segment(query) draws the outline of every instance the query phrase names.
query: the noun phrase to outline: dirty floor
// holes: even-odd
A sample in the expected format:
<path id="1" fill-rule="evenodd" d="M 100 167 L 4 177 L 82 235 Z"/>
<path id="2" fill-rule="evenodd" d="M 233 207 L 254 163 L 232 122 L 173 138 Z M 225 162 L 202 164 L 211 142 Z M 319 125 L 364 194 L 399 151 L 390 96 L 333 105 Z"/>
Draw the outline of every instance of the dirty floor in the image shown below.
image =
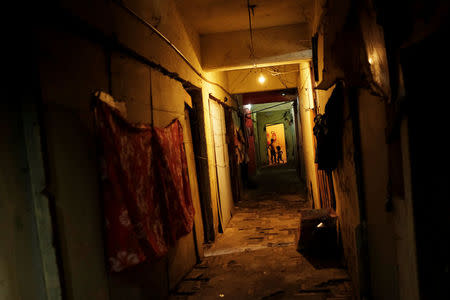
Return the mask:
<path id="1" fill-rule="evenodd" d="M 237 204 L 232 218 L 224 232 L 214 244 L 205 249 L 205 258 L 184 279 L 172 294 L 171 299 L 307 299 L 313 300 L 352 299 L 351 283 L 345 269 L 341 268 L 338 263 L 326 264 L 308 259 L 297 252 L 295 244 L 300 210 L 310 208 L 303 185 L 299 181 L 295 170 L 284 167 L 270 167 L 262 170 L 256 178 L 257 188 L 245 192 L 244 200 Z"/>

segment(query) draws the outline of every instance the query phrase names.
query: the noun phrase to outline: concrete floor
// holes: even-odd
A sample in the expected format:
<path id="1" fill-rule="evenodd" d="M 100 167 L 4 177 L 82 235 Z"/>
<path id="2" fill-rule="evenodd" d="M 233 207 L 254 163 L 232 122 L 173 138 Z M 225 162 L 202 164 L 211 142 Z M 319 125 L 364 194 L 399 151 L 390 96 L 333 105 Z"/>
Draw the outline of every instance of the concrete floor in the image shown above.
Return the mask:
<path id="1" fill-rule="evenodd" d="M 270 167 L 262 170 L 256 178 L 258 189 L 245 191 L 244 200 L 237 204 L 233 217 L 223 233 L 214 244 L 205 249 L 205 259 L 198 265 L 184 279 L 173 293 L 170 299 L 312 299 L 352 299 L 351 283 L 345 270 L 336 262 L 310 261 L 296 251 L 295 243 L 300 210 L 311 207 L 307 200 L 304 187 L 299 181 L 295 170 L 284 167 Z"/>

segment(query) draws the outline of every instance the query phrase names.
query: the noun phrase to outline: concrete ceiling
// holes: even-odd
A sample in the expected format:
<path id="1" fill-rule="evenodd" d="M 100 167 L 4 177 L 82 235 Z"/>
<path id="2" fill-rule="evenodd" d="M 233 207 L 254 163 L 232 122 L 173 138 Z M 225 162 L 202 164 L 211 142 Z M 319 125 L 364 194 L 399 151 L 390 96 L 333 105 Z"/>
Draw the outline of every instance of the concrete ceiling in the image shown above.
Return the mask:
<path id="1" fill-rule="evenodd" d="M 244 30 L 248 30 L 249 26 L 247 6 L 247 0 L 175 0 L 180 13 L 184 16 L 197 31 L 200 35 Z M 302 23 L 310 23 L 313 11 L 314 0 L 250 0 L 250 5 L 256 5 L 252 22 L 255 29 L 281 26 Z"/>
<path id="2" fill-rule="evenodd" d="M 201 62 L 204 71 L 223 71 L 250 68 L 256 65 L 261 66 L 280 65 L 297 63 L 311 58 L 311 26 L 315 0 L 250 0 L 250 4 L 255 6 L 252 18 L 253 36 L 253 44 L 250 39 L 247 0 L 174 0 L 183 19 L 200 34 Z M 254 55 L 249 55 L 253 45 Z"/>

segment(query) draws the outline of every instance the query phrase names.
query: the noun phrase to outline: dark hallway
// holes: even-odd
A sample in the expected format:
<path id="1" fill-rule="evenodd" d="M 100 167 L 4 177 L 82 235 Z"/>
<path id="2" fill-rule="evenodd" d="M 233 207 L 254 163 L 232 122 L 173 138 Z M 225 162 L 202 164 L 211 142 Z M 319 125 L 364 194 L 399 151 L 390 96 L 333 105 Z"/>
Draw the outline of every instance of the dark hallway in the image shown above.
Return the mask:
<path id="1" fill-rule="evenodd" d="M 0 300 L 138 300 L 161 299 L 282 299 L 429 300 L 449 298 L 450 264 L 448 183 L 450 179 L 449 165 L 447 79 L 450 0 L 56 0 L 24 4 L 16 1 L 4 13 L 11 17 L 4 43 L 10 54 L 6 56 L 6 95 L 0 105 Z"/>
<path id="2" fill-rule="evenodd" d="M 314 265 L 297 251 L 296 238 L 298 234 L 298 223 L 301 211 L 310 208 L 311 204 L 307 199 L 306 190 L 296 174 L 296 170 L 281 166 L 262 168 L 255 178 L 256 188 L 246 190 L 242 201 L 236 204 L 232 219 L 224 232 L 213 245 L 208 246 L 205 252 L 205 259 L 190 272 L 174 291 L 172 299 L 215 299 L 219 298 L 238 299 L 351 299 L 352 293 L 350 279 L 345 269 L 337 264 L 327 267 Z"/>

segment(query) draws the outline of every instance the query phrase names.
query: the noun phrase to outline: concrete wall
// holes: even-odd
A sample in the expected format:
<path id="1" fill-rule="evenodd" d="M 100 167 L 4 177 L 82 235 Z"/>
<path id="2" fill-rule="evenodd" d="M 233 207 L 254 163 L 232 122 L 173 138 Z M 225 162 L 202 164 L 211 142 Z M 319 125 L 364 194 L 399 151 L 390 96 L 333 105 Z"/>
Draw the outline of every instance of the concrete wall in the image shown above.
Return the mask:
<path id="1" fill-rule="evenodd" d="M 56 214 L 63 261 L 64 283 L 68 299 L 78 299 L 86 297 L 95 297 L 99 299 L 108 299 L 108 286 L 102 236 L 103 219 L 101 210 L 95 141 L 93 134 L 93 121 L 89 106 L 91 94 L 96 89 L 108 90 L 108 81 L 106 73 L 106 58 L 103 49 L 99 46 L 73 36 L 56 31 L 50 30 L 41 33 L 41 51 L 46 54 L 40 57 L 40 70 L 42 97 L 45 106 L 44 127 L 47 137 L 46 144 L 49 163 L 49 189 L 56 203 Z"/>
<path id="2" fill-rule="evenodd" d="M 300 63 L 300 74 L 298 78 L 298 82 L 299 108 L 298 106 L 299 114 L 299 118 L 301 123 L 302 145 L 306 178 L 306 183 L 308 191 L 308 195 L 312 203 L 314 203 L 314 207 L 319 208 L 320 204 L 319 193 L 317 179 L 315 162 L 315 148 L 313 130 L 313 113 L 311 105 L 311 100 L 313 97 L 312 93 L 311 76 L 308 62 Z"/>
<path id="3" fill-rule="evenodd" d="M 372 95 L 366 90 L 360 90 L 359 101 L 359 113 L 361 136 L 361 144 L 365 198 L 366 202 L 370 266 L 371 272 L 371 285 L 372 294 L 375 299 L 398 299 L 395 234 L 393 230 L 393 223 L 394 221 L 392 213 L 386 210 L 386 200 L 388 197 L 388 148 L 386 142 L 385 132 L 386 124 L 386 113 L 385 104 L 381 98 Z"/>
<path id="4" fill-rule="evenodd" d="M 293 114 L 295 114 L 294 120 L 295 120 L 297 130 L 296 134 L 297 144 L 297 148 L 298 154 L 297 152 L 298 160 L 298 174 L 300 178 L 303 182 L 306 182 L 306 168 L 304 152 L 303 129 L 301 123 L 299 105 L 300 105 L 299 98 L 298 96 L 295 102 L 294 101 L 295 108 Z"/>
<path id="5" fill-rule="evenodd" d="M 354 157 L 355 153 L 353 130 L 353 125 L 350 115 L 349 101 L 347 95 L 345 97 L 343 111 L 342 150 L 342 156 L 336 169 L 332 171 L 333 184 L 336 203 L 336 211 L 339 221 L 339 229 L 344 255 L 344 260 L 352 280 L 356 292 L 359 288 L 359 282 L 361 274 L 358 253 L 358 247 L 362 246 L 360 241 L 357 236 L 358 227 L 360 223 L 359 205 L 355 161 Z M 318 113 L 325 113 L 325 107 L 334 89 L 333 85 L 329 90 L 315 90 L 317 99 L 316 103 Z M 314 145 L 302 144 L 303 152 L 308 154 L 314 150 L 304 149 Z M 315 173 L 307 172 L 306 179 L 312 181 L 310 176 L 315 176 Z M 311 163 L 307 161 L 308 156 L 304 156 L 306 166 Z M 320 207 L 320 201 L 317 201 L 316 208 Z M 303 117 L 307 118 L 310 116 L 306 115 Z M 303 132 L 303 136 L 308 135 Z M 316 136 L 311 136 L 314 140 Z"/>
<path id="6" fill-rule="evenodd" d="M 315 84 L 322 88 L 330 87 L 337 78 L 344 79 L 348 90 L 357 88 L 359 92 L 356 98 L 358 110 L 356 114 L 359 123 L 353 125 L 347 102 L 344 112 L 343 160 L 333 172 L 333 179 L 345 257 L 356 290 L 366 284 L 370 284 L 370 291 L 374 299 L 418 299 L 416 258 L 411 193 L 409 152 L 407 123 L 404 119 L 399 140 L 387 145 L 386 129 L 390 126 L 386 112 L 390 104 L 382 101 L 390 96 L 389 78 L 383 32 L 376 20 L 375 10 L 372 5 L 372 1 L 362 1 L 357 4 L 346 1 L 329 1 L 317 0 L 312 34 L 319 33 L 318 58 L 319 79 Z M 368 263 L 364 263 L 364 253 L 359 253 L 365 241 L 356 234 L 363 222 L 367 222 Z M 323 112 L 328 97 L 332 89 L 318 92 L 319 112 Z M 360 162 L 354 162 L 357 149 L 361 151 Z M 352 133 L 352 127 L 361 130 L 356 138 Z M 364 212 L 358 211 L 360 202 L 365 208 Z M 359 179 L 355 174 L 357 170 L 362 170 Z M 405 186 L 392 187 L 402 181 Z M 353 145 L 359 138 L 361 145 Z M 352 11 L 352 19 L 347 18 Z M 391 10 L 391 6 L 386 6 L 385 9 Z"/>
<path id="7" fill-rule="evenodd" d="M 359 290 L 359 280 L 360 276 L 358 250 L 360 242 L 357 241 L 357 229 L 360 221 L 358 195 L 354 156 L 353 124 L 349 116 L 350 112 L 349 103 L 346 96 L 344 103 L 343 116 L 342 159 L 339 161 L 338 166 L 332 173 L 334 191 L 336 202 L 336 214 L 338 215 L 340 235 L 344 252 L 344 259 L 352 280 L 355 290 Z M 320 208 L 320 202 L 317 181 L 315 158 L 315 137 L 312 130 L 314 125 L 312 108 L 316 105 L 318 113 L 324 113 L 326 104 L 335 86 L 325 91 L 316 90 L 316 102 L 312 101 L 313 95 L 311 92 L 311 81 L 308 64 L 300 65 L 299 96 L 299 116 L 301 123 L 301 128 L 302 142 L 301 146 L 304 165 L 305 179 L 307 183 L 309 195 L 314 197 L 314 202 L 315 208 Z"/>
<path id="8" fill-rule="evenodd" d="M 394 193 L 393 196 L 393 218 L 396 247 L 396 257 L 398 264 L 398 289 L 399 299 L 419 299 L 418 273 L 415 230 L 411 180 L 411 162 L 409 148 L 408 119 L 404 119 L 401 123 L 401 130 L 400 134 L 401 160 L 397 162 L 401 166 L 403 177 L 404 191 L 403 195 Z"/>
<path id="9" fill-rule="evenodd" d="M 359 245 L 357 239 L 357 228 L 360 223 L 359 204 L 358 199 L 357 182 L 355 168 L 354 153 L 353 124 L 351 120 L 347 118 L 344 122 L 343 135 L 342 140 L 343 152 L 342 160 L 338 162 L 338 167 L 332 172 L 334 189 L 336 201 L 336 210 L 339 220 L 339 226 L 346 265 L 351 276 L 355 290 L 359 289 L 359 284 L 360 274 L 357 248 Z M 349 115 L 349 104 L 346 100 L 343 112 L 344 117 Z"/>
<path id="10" fill-rule="evenodd" d="M 20 99 L 13 101 L 3 101 L 0 105 L 0 153 L 0 276 L 0 299 L 10 300 L 21 299 L 47 299 L 42 262 L 38 237 L 35 214 L 31 193 L 29 170 L 29 166 L 26 153 Z"/>
<path id="11" fill-rule="evenodd" d="M 347 91 L 358 86 L 364 86 L 357 96 L 359 111 L 355 112 L 358 124 L 353 123 L 347 96 L 344 104 L 343 156 L 338 166 L 333 172 L 333 180 L 342 241 L 345 258 L 356 292 L 370 284 L 373 299 L 395 299 L 397 295 L 396 287 L 397 283 L 395 264 L 396 249 L 393 237 L 392 216 L 385 212 L 388 177 L 388 159 L 385 132 L 386 124 L 385 105 L 380 99 L 369 94 L 372 93 L 385 94 L 389 88 L 386 84 L 384 45 L 380 36 L 380 29 L 374 20 L 374 15 L 367 1 L 356 4 L 349 1 L 329 1 L 317 0 L 312 34 L 318 33 L 318 67 L 319 79 L 315 85 L 325 90 L 317 92 L 318 112 L 323 113 L 328 99 L 331 94 L 336 79 L 344 79 Z M 365 256 L 364 249 L 365 243 L 363 237 L 367 229 L 369 264 L 364 263 Z M 364 201 L 365 211 L 362 217 L 360 211 L 360 201 Z M 361 156 L 355 155 L 360 146 Z M 367 222 L 367 227 L 361 226 L 361 222 Z M 359 138 L 361 145 L 354 145 Z M 362 170 L 359 179 L 357 170 Z M 369 84 L 365 80 L 373 80 Z M 369 277 L 371 282 L 365 282 Z M 353 12 L 352 18 L 348 17 Z M 350 10 L 352 4 L 354 10 Z M 355 131 L 358 136 L 354 136 Z"/>
<path id="12" fill-rule="evenodd" d="M 271 75 L 270 69 L 264 68 L 256 68 L 237 70 L 229 71 L 225 72 L 227 78 L 228 86 L 231 92 L 236 94 L 241 93 L 257 92 L 283 89 L 288 88 L 295 88 L 298 80 L 298 64 L 292 64 L 288 65 L 284 65 L 275 67 L 276 70 L 284 74 L 277 76 Z M 262 84 L 257 80 L 261 73 L 267 80 Z"/>
<path id="13" fill-rule="evenodd" d="M 164 43 L 145 26 L 114 3 L 97 0 L 93 2 L 64 1 L 62 12 L 74 17 L 81 23 L 66 27 L 49 18 L 46 23 L 35 27 L 36 35 L 39 42 L 39 61 L 42 99 L 45 106 L 45 126 L 50 172 L 50 191 L 56 201 L 56 215 L 59 226 L 65 286 L 68 299 L 143 299 L 164 297 L 196 262 L 195 243 L 200 246 L 203 242 L 201 215 L 193 158 L 192 144 L 185 120 L 185 103 L 190 101 L 181 84 L 151 68 L 141 59 L 115 49 L 109 49 L 98 37 L 78 28 L 82 23 L 107 36 L 115 35 L 117 40 L 145 59 L 153 61 L 202 89 L 205 112 L 205 128 L 211 179 L 211 193 L 213 201 L 217 201 L 217 190 L 208 105 L 209 93 L 213 94 L 216 98 L 223 99 L 226 95 L 222 89 L 201 79 Z M 118 274 L 109 274 L 104 253 L 103 234 L 103 218 L 100 197 L 97 161 L 92 114 L 90 108 L 91 94 L 97 90 L 103 90 L 126 103 L 129 120 L 135 122 L 153 122 L 157 126 L 165 126 L 174 118 L 179 118 L 185 130 L 185 139 L 191 185 L 196 213 L 195 224 L 197 231 L 196 237 L 191 233 L 180 239 L 165 258 L 147 263 Z M 148 21 L 158 23 L 158 28 L 199 68 L 199 37 L 180 17 L 172 1 L 136 1 L 127 1 L 129 6 Z M 224 74 L 203 73 L 209 80 L 226 84 Z M 216 232 L 218 227 L 217 204 L 214 204 Z"/>

